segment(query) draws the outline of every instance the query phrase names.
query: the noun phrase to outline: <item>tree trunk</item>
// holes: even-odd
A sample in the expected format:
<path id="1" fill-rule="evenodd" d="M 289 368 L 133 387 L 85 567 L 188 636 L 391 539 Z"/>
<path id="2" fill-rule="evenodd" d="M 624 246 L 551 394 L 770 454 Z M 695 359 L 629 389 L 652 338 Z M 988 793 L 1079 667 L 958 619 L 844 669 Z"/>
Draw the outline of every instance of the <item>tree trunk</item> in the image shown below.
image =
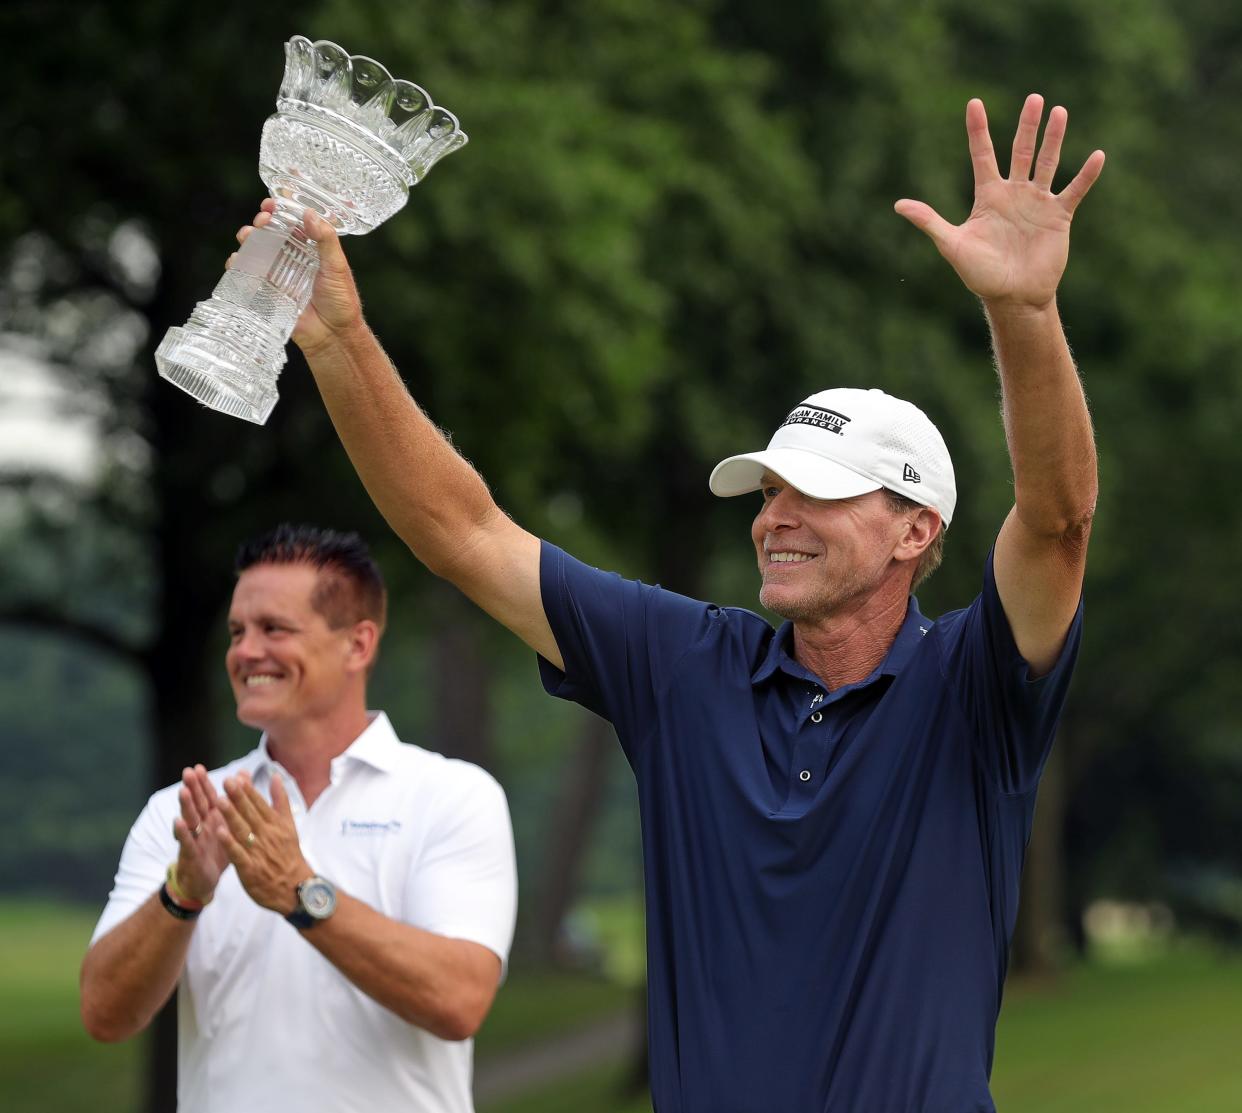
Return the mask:
<path id="1" fill-rule="evenodd" d="M 1066 944 L 1063 909 L 1064 897 L 1064 860 L 1063 832 L 1065 809 L 1065 777 L 1064 738 L 1058 737 L 1047 762 L 1040 785 L 1035 819 L 1023 874 L 1021 899 L 1011 952 L 1011 969 L 1024 975 L 1051 976 L 1057 972 Z"/>
<path id="2" fill-rule="evenodd" d="M 204 669 L 196 660 L 188 663 L 182 657 L 156 652 L 151 655 L 151 734 L 154 742 L 153 751 L 152 786 L 159 788 L 179 780 L 183 767 L 199 762 L 211 767 L 217 763 L 213 707 Z M 175 994 L 153 1021 L 147 1046 L 147 1061 L 145 1107 L 147 1113 L 175 1113 L 177 1102 L 177 1014 Z M 187 641 L 202 646 L 210 640 L 207 630 L 200 629 L 197 638 L 187 631 Z M 161 638 L 168 636 L 166 626 Z"/>
<path id="3" fill-rule="evenodd" d="M 148 1113 L 177 1113 L 177 1044 L 178 1038 L 176 994 L 157 1014 L 149 1030 L 146 1078 L 146 1093 L 145 1108 Z"/>
<path id="4" fill-rule="evenodd" d="M 584 722 L 563 778 L 547 838 L 539 902 L 535 912 L 533 945 L 537 961 L 553 965 L 568 957 L 560 952 L 560 929 L 578 891 L 583 863 L 600 809 L 607 778 L 609 759 L 615 742 L 611 725 L 593 714 L 584 712 Z"/>
<path id="5" fill-rule="evenodd" d="M 152 421 L 154 459 L 164 462 L 151 476 L 157 515 L 153 543 L 157 548 L 154 571 L 158 578 L 152 643 L 144 658 L 148 684 L 148 713 L 151 761 L 147 776 L 153 791 L 180 780 L 182 768 L 201 762 L 210 769 L 217 764 L 217 735 L 210 677 L 222 664 L 225 642 L 218 624 L 231 579 L 231 563 L 221 558 L 232 542 L 208 527 L 202 504 L 187 497 L 186 470 L 195 466 L 186 455 L 195 452 L 195 441 L 213 436 L 212 430 L 187 430 L 177 419 L 184 404 L 176 392 L 152 373 L 144 389 Z M 177 1076 L 176 994 L 154 1019 L 147 1049 L 145 1109 L 148 1113 L 175 1113 Z M 164 294 L 152 307 L 152 336 L 163 336 Z M 207 469 L 211 454 L 203 452 L 196 467 Z"/>
<path id="6" fill-rule="evenodd" d="M 433 715 L 430 731 L 435 749 L 447 756 L 463 759 L 495 772 L 491 694 L 493 669 L 477 609 L 453 587 L 437 584 L 432 605 L 435 616 L 433 676 L 434 680 Z"/>

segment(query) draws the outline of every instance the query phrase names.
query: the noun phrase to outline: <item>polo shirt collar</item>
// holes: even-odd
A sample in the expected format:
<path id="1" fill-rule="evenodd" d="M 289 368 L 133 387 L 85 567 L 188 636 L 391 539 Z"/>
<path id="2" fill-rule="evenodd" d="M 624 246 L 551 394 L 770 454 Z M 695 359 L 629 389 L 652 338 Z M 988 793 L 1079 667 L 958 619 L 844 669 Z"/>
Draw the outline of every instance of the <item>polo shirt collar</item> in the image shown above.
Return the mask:
<path id="1" fill-rule="evenodd" d="M 390 772 L 396 767 L 401 745 L 385 712 L 368 712 L 370 721 L 364 731 L 333 762 L 348 760 L 360 761 L 382 772 Z M 256 750 L 252 775 L 261 772 L 269 773 L 277 764 L 268 747 L 268 735 L 264 731 Z"/>
<path id="2" fill-rule="evenodd" d="M 908 600 L 907 613 L 887 654 L 876 670 L 867 678 L 849 688 L 863 687 L 882 675 L 896 676 L 908 661 L 915 648 L 934 624 L 920 613 L 916 597 L 911 595 Z M 757 685 L 769 679 L 779 670 L 799 679 L 807 679 L 808 671 L 795 660 L 793 653 L 793 623 L 787 619 L 773 634 L 765 654 L 751 676 L 751 685 Z"/>

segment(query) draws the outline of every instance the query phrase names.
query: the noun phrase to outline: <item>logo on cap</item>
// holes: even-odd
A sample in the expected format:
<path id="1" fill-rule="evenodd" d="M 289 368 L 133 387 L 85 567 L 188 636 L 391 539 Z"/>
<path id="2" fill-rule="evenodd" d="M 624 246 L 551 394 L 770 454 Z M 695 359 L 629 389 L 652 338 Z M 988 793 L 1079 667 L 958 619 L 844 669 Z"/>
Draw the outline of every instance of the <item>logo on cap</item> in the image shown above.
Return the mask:
<path id="1" fill-rule="evenodd" d="M 786 418 L 782 425 L 805 424 L 841 435 L 851 419 L 835 411 L 817 406 L 804 404 L 795 408 Z"/>
<path id="2" fill-rule="evenodd" d="M 903 480 L 907 482 L 916 483 L 921 483 L 921 477 L 918 472 L 914 470 L 910 463 L 905 463 L 903 470 Z"/>

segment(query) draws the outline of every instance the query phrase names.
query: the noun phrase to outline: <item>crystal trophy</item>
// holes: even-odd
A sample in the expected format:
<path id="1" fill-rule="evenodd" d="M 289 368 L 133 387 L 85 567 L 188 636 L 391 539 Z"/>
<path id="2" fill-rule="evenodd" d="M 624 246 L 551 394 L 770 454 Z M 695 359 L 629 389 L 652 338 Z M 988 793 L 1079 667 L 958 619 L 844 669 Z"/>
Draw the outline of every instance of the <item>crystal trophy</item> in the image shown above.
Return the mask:
<path id="1" fill-rule="evenodd" d="M 301 221 L 307 207 L 316 211 L 341 234 L 366 234 L 398 211 L 407 201 L 410 187 L 421 181 L 439 159 L 463 146 L 468 138 L 453 114 L 435 104 L 419 85 L 393 78 L 384 66 L 365 56 L 351 56 L 334 43 L 295 36 L 285 44 L 285 70 L 275 113 L 264 123 L 258 171 L 277 205 L 271 221 L 248 236 L 209 299 L 198 303 L 186 325 L 170 328 L 154 354 L 160 375 L 211 408 L 263 425 L 277 402 L 276 380 L 286 360 L 285 345 L 310 297 L 319 262 L 317 244 L 306 236 Z"/>

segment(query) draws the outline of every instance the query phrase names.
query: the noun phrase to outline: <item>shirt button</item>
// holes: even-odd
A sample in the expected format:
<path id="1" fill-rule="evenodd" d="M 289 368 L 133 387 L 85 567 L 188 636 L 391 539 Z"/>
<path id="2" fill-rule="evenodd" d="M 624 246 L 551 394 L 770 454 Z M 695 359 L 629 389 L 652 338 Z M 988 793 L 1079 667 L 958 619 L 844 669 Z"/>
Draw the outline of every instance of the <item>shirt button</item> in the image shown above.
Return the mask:
<path id="1" fill-rule="evenodd" d="M 822 721 L 822 713 L 817 711 L 812 714 L 810 718 L 813 723 L 818 723 Z"/>
<path id="2" fill-rule="evenodd" d="M 799 775 L 799 779 L 803 782 L 807 782 L 811 779 L 811 775 L 810 771 L 803 769 Z"/>

